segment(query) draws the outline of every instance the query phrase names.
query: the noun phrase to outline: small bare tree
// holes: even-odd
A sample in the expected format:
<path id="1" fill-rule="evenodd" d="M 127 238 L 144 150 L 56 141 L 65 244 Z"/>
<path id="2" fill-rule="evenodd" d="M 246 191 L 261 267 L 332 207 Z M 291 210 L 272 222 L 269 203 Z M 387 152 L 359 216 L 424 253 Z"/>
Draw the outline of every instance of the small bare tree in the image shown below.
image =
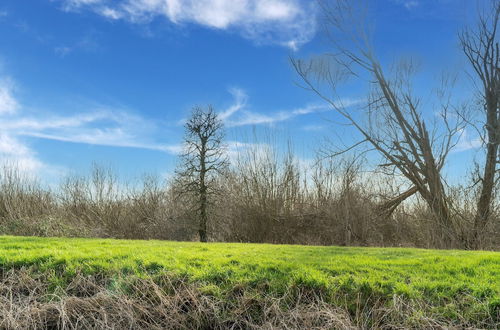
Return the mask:
<path id="1" fill-rule="evenodd" d="M 497 33 L 500 15 L 500 0 L 492 0 L 492 7 L 487 7 L 488 13 L 480 16 L 477 28 L 467 28 L 460 35 L 461 46 L 475 73 L 475 77 L 479 80 L 482 108 L 481 123 L 484 129 L 480 129 L 473 123 L 482 138 L 486 156 L 483 169 L 479 175 L 477 182 L 481 184 L 473 228 L 469 242 L 469 248 L 476 249 L 480 247 L 482 233 L 490 219 L 493 194 L 498 176 L 497 165 L 499 161 L 500 127 L 500 52 L 499 37 Z"/>
<path id="2" fill-rule="evenodd" d="M 224 135 L 224 130 L 223 123 L 218 117 L 212 106 L 209 105 L 206 109 L 199 107 L 193 108 L 191 115 L 185 125 L 184 151 L 181 157 L 181 162 L 180 166 L 176 172 L 178 177 L 178 185 L 180 188 L 180 193 L 188 193 L 193 195 L 195 199 L 195 203 L 194 207 L 198 217 L 198 228 L 199 238 L 201 242 L 206 242 L 208 238 L 207 234 L 208 212 L 210 197 L 218 191 L 215 184 L 216 174 L 222 174 L 227 167 L 228 163 L 228 159 L 226 155 L 226 148 L 223 143 Z"/>

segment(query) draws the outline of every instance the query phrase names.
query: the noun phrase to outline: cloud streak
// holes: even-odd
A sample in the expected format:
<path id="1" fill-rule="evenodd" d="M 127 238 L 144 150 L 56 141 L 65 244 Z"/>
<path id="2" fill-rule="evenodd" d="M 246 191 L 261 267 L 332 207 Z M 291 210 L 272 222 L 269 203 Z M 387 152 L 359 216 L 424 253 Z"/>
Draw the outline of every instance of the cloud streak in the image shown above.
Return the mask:
<path id="1" fill-rule="evenodd" d="M 236 31 L 242 36 L 259 44 L 277 44 L 295 49 L 312 39 L 316 31 L 316 7 L 314 2 L 306 2 L 298 0 L 144 0 L 61 0 L 66 11 L 90 10 L 110 20 L 124 20 L 135 23 L 146 23 L 158 17 L 165 18 L 175 25 L 194 24 L 213 29 L 221 30 Z"/>
<path id="2" fill-rule="evenodd" d="M 99 49 L 99 45 L 96 39 L 96 32 L 88 33 L 79 40 L 71 44 L 61 45 L 54 48 L 54 52 L 60 57 L 63 58 L 75 52 L 80 50 L 86 52 L 94 52 Z"/>
<path id="3" fill-rule="evenodd" d="M 419 6 L 420 4 L 421 3 L 417 0 L 393 0 L 394 3 L 404 6 L 407 10 L 410 10 L 415 8 Z"/>
<path id="4" fill-rule="evenodd" d="M 9 79 L 7 78 L 0 81 L 0 115 L 4 114 L 8 114 L 15 113 L 18 107 L 18 103 L 13 96 L 14 83 Z"/>
<path id="5" fill-rule="evenodd" d="M 22 107 L 14 95 L 14 84 L 10 78 L 0 79 L 0 126 L 2 130 L 0 134 L 0 159 L 3 165 L 15 165 L 24 172 L 29 173 L 62 171 L 56 166 L 50 165 L 41 161 L 36 152 L 22 139 L 25 137 L 94 145 L 116 147 L 146 149 L 164 152 L 174 155 L 181 152 L 181 146 L 176 144 L 159 143 L 152 134 L 156 131 L 156 124 L 139 116 L 123 111 L 110 110 L 102 107 L 86 113 L 81 113 L 68 116 L 64 116 L 53 114 L 43 114 L 39 112 L 35 115 L 30 116 L 24 113 Z"/>
<path id="6" fill-rule="evenodd" d="M 180 151 L 179 147 L 175 145 L 162 144 L 154 141 L 154 137 L 148 135 L 146 132 L 153 132 L 156 125 L 140 117 L 123 112 L 119 112 L 102 109 L 94 112 L 65 117 L 56 116 L 52 116 L 48 119 L 36 118 L 0 118 L 3 128 L 17 135 L 60 141 L 104 146 L 136 148 L 163 151 L 174 155 Z"/>
<path id="7" fill-rule="evenodd" d="M 480 148 L 482 146 L 482 142 L 480 137 L 478 136 L 470 136 L 468 132 L 465 128 L 462 132 L 458 141 L 454 148 L 452 150 L 453 153 L 463 152 L 466 151 Z"/>
<path id="8" fill-rule="evenodd" d="M 14 165 L 21 171 L 25 173 L 31 173 L 38 172 L 42 170 L 48 170 L 50 167 L 39 160 L 35 152 L 25 144 L 7 127 L 2 127 L 2 132 L 0 132 L 0 166 L 10 166 Z M 13 94 L 14 86 L 12 80 L 8 78 L 0 79 L 0 119 L 3 123 L 3 118 L 17 113 L 19 105 Z"/>
<path id="9" fill-rule="evenodd" d="M 246 93 L 243 89 L 237 88 L 231 88 L 229 91 L 232 96 L 233 96 L 235 100 L 234 104 L 224 111 L 218 114 L 220 119 L 225 121 L 226 120 L 235 113 L 243 109 L 247 104 L 248 97 Z"/>
<path id="10" fill-rule="evenodd" d="M 224 121 L 227 127 L 236 127 L 254 125 L 271 125 L 293 119 L 296 117 L 310 114 L 323 112 L 331 110 L 331 105 L 324 103 L 309 104 L 303 107 L 289 110 L 280 111 L 269 114 L 265 114 L 251 111 L 247 109 L 247 105 L 248 97 L 244 90 L 238 88 L 234 88 L 229 91 L 234 96 L 234 104 L 219 114 L 220 118 Z M 338 101 L 342 107 L 349 107 L 358 104 L 363 101 L 356 99 L 351 99 L 347 98 Z"/>
<path id="11" fill-rule="evenodd" d="M 320 104 L 311 104 L 304 107 L 291 110 L 287 111 L 282 111 L 272 114 L 263 114 L 250 111 L 242 111 L 240 117 L 233 119 L 227 119 L 225 124 L 229 127 L 233 127 L 253 125 L 260 125 L 264 124 L 271 125 L 280 122 L 286 121 L 298 116 L 304 115 L 316 112 L 321 112 L 330 108 L 326 105 Z"/>
<path id="12" fill-rule="evenodd" d="M 45 164 L 39 160 L 35 152 L 30 148 L 14 136 L 8 133 L 0 133 L 0 148 L 1 166 L 9 166 L 14 165 L 21 171 L 25 173 L 33 173 L 50 168 Z"/>
<path id="13" fill-rule="evenodd" d="M 182 145 L 164 145 L 159 143 L 135 142 L 134 139 L 135 137 L 128 134 L 120 129 L 93 129 L 91 131 L 57 135 L 58 134 L 50 134 L 35 132 L 22 132 L 21 135 L 45 139 L 64 142 L 78 143 L 85 144 L 103 146 L 117 147 L 145 149 L 165 152 L 171 154 L 179 154 L 182 150 Z"/>

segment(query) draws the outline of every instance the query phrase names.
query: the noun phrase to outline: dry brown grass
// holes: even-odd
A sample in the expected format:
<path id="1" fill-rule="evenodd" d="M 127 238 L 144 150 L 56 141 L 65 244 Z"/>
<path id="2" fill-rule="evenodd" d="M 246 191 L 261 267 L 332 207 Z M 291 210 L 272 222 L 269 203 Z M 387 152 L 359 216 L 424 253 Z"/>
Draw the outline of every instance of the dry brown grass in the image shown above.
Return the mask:
<path id="1" fill-rule="evenodd" d="M 220 298 L 205 294 L 197 286 L 180 281 L 172 282 L 166 276 L 154 279 L 127 278 L 120 288 L 113 287 L 110 279 L 76 276 L 70 284 L 54 291 L 50 289 L 49 280 L 45 275 L 35 276 L 25 269 L 4 273 L 0 285 L 0 328 L 5 329 L 408 329 L 461 329 L 471 327 L 467 322 L 450 324 L 446 320 L 434 319 L 428 307 L 422 302 L 418 303 L 395 296 L 390 308 L 376 302 L 360 298 L 354 312 L 349 312 L 345 306 L 333 306 L 327 303 L 316 293 L 309 291 L 290 292 L 281 297 L 257 296 L 236 288 L 230 297 Z"/>
<path id="2" fill-rule="evenodd" d="M 265 299 L 261 300 L 243 295 L 234 296 L 230 303 L 203 294 L 196 287 L 177 282 L 173 284 L 163 277 L 161 286 L 150 279 L 135 279 L 128 283 L 128 293 L 111 291 L 96 279 L 79 276 L 58 294 L 47 295 L 48 290 L 46 278 L 33 278 L 26 270 L 6 273 L 0 286 L 0 327 L 7 329 L 196 329 L 306 328 L 313 329 L 336 328 L 351 328 L 352 324 L 347 313 L 319 301 L 298 301 L 287 310 L 283 310 L 280 300 Z"/>

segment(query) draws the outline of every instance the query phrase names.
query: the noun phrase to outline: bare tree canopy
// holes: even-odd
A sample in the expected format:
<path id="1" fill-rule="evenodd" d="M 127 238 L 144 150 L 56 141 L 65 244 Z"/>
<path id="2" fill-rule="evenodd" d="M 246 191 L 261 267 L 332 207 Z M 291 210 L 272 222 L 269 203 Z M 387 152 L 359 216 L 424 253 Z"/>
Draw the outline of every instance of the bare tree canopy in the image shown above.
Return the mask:
<path id="1" fill-rule="evenodd" d="M 193 194 L 195 198 L 195 209 L 199 218 L 199 226 L 198 230 L 200 241 L 205 242 L 208 240 L 207 228 L 208 217 L 208 208 L 210 201 L 210 196 L 216 193 L 215 183 L 216 175 L 223 173 L 228 164 L 228 160 L 226 156 L 226 149 L 223 143 L 224 137 L 224 130 L 223 123 L 218 117 L 212 106 L 209 105 L 206 109 L 199 107 L 193 108 L 191 115 L 185 125 L 184 151 L 181 157 L 181 163 L 177 171 L 181 192 Z"/>
<path id="2" fill-rule="evenodd" d="M 460 109 L 452 104 L 445 88 L 441 89 L 437 95 L 440 100 L 439 119 L 426 117 L 422 111 L 422 99 L 416 94 L 412 85 L 412 78 L 418 67 L 413 60 L 400 61 L 389 75 L 376 56 L 365 17 L 367 10 L 363 1 L 336 0 L 338 1 L 320 1 L 325 31 L 332 48 L 331 52 L 308 60 L 292 59 L 292 64 L 304 83 L 304 87 L 316 93 L 362 135 L 362 142 L 366 143 L 383 158 L 381 166 L 397 172 L 407 179 L 410 185 L 408 190 L 387 204 L 392 209 L 404 199 L 416 192 L 424 199 L 433 213 L 443 247 L 449 247 L 456 238 L 450 207 L 441 171 L 449 154 L 466 124 L 463 116 L 457 115 Z M 353 78 L 361 81 L 362 77 L 368 77 L 371 91 L 366 98 L 366 105 L 362 107 L 344 107 L 340 101 L 339 87 L 345 80 Z M 449 77 L 443 80 L 443 86 L 449 85 L 454 80 Z"/>
<path id="3" fill-rule="evenodd" d="M 476 28 L 466 28 L 460 35 L 461 47 L 475 73 L 474 78 L 478 79 L 481 98 L 481 121 L 483 129 L 476 128 L 481 135 L 486 155 L 483 168 L 479 175 L 478 181 L 481 185 L 472 234 L 467 247 L 475 249 L 480 247 L 481 234 L 490 219 L 494 189 L 498 179 L 497 165 L 499 160 L 500 126 L 500 51 L 498 29 L 500 14 L 500 1 L 493 0 L 490 7 L 481 15 Z"/>

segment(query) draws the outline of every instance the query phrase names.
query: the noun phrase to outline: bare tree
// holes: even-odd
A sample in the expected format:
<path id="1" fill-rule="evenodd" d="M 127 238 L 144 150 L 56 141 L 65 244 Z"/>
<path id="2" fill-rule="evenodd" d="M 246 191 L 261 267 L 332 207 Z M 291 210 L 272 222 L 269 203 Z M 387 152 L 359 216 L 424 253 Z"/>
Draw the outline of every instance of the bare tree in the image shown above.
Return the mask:
<path id="1" fill-rule="evenodd" d="M 480 248 L 481 236 L 490 219 L 494 188 L 498 177 L 497 165 L 499 160 L 500 126 L 500 53 L 499 38 L 497 32 L 500 15 L 500 1 L 492 0 L 492 7 L 487 7 L 488 12 L 480 16 L 476 29 L 469 28 L 464 30 L 460 35 L 462 49 L 470 63 L 480 83 L 481 98 L 483 118 L 482 122 L 484 130 L 477 129 L 482 138 L 486 156 L 483 169 L 477 181 L 481 183 L 474 224 L 468 247 L 474 249 Z"/>
<path id="2" fill-rule="evenodd" d="M 444 89 L 439 91 L 441 102 L 439 123 L 434 116 L 426 118 L 422 111 L 422 99 L 417 96 L 411 83 L 413 76 L 417 70 L 417 65 L 411 59 L 394 65 L 393 76 L 388 76 L 375 55 L 365 17 L 367 11 L 362 1 L 343 0 L 333 1 L 318 1 L 323 14 L 323 20 L 326 34 L 333 47 L 332 52 L 308 60 L 292 59 L 293 66 L 305 84 L 304 87 L 316 93 L 361 134 L 361 140 L 345 150 L 349 150 L 366 142 L 381 158 L 381 166 L 388 169 L 393 173 L 397 172 L 407 179 L 410 185 L 408 190 L 395 198 L 393 203 L 386 203 L 392 210 L 403 200 L 416 192 L 425 200 L 429 208 L 433 212 L 439 234 L 437 245 L 444 247 L 450 246 L 455 236 L 449 204 L 441 171 L 448 155 L 464 126 L 462 117 L 451 115 L 456 110 Z M 365 77 L 369 81 L 371 89 L 364 106 L 345 106 L 339 96 L 339 85 L 352 77 L 361 81 Z M 451 80 L 443 80 L 443 86 L 447 85 Z"/>
<path id="3" fill-rule="evenodd" d="M 210 201 L 209 197 L 217 192 L 215 184 L 216 175 L 223 173 L 228 164 L 228 160 L 225 153 L 226 149 L 223 144 L 224 134 L 224 130 L 223 123 L 218 117 L 212 106 L 209 105 L 206 109 L 199 107 L 193 108 L 191 115 L 185 125 L 184 152 L 181 156 L 181 164 L 176 172 L 178 176 L 181 193 L 190 193 L 194 195 L 195 199 L 195 209 L 199 218 L 198 227 L 199 238 L 201 242 L 207 242 L 208 205 Z"/>

